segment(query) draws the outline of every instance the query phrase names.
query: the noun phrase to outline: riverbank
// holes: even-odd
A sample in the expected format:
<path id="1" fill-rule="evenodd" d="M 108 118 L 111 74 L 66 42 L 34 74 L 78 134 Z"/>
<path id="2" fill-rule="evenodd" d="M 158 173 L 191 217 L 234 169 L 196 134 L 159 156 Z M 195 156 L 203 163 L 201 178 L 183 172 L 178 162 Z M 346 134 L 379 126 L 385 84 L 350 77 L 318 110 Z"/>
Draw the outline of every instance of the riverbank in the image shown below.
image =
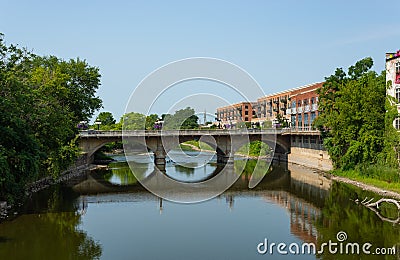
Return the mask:
<path id="1" fill-rule="evenodd" d="M 370 191 L 382 196 L 395 198 L 400 200 L 400 193 L 395 191 L 389 190 L 384 189 L 376 186 L 359 181 L 350 179 L 349 178 L 333 175 L 331 175 L 329 179 L 343 183 L 350 184 L 354 186 L 358 187 L 364 190 Z"/>
<path id="2" fill-rule="evenodd" d="M 195 145 L 187 142 L 186 142 L 182 144 L 180 144 L 180 148 L 184 151 L 195 151 L 204 152 L 215 153 L 215 151 L 211 149 L 210 150 L 207 146 L 207 149 L 202 149 Z"/>
<path id="3" fill-rule="evenodd" d="M 320 176 L 325 177 L 333 181 L 336 181 L 342 183 L 349 184 L 355 186 L 364 190 L 373 192 L 381 196 L 395 198 L 400 200 L 400 183 L 389 183 L 381 180 L 364 177 L 357 176 L 345 176 L 346 172 L 331 171 L 327 171 L 323 169 L 316 167 L 312 167 L 302 164 L 294 163 L 289 161 L 290 164 L 295 165 L 299 167 L 303 167 L 313 171 Z M 343 174 L 338 176 L 338 173 Z"/>

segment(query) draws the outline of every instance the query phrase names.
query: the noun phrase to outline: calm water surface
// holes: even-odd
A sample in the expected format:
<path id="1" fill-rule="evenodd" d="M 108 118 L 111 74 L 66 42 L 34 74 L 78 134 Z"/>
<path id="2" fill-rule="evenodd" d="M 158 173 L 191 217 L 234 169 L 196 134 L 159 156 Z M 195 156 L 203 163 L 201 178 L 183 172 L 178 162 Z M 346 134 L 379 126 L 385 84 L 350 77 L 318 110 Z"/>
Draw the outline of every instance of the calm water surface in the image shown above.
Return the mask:
<path id="1" fill-rule="evenodd" d="M 354 199 L 375 198 L 379 196 L 349 186 L 332 182 L 307 169 L 292 165 L 274 164 L 271 171 L 255 189 L 249 190 L 247 185 L 252 165 L 250 160 L 244 173 L 230 189 L 218 197 L 202 203 L 184 205 L 161 200 L 141 187 L 127 166 L 124 156 L 115 156 L 117 162 L 110 165 L 110 170 L 92 172 L 83 177 L 46 190 L 32 197 L 21 210 L 24 214 L 0 224 L 0 259 L 187 259 L 289 259 L 293 258 L 300 259 L 399 259 L 399 254 L 389 256 L 330 254 L 327 250 L 321 254 L 279 255 L 275 247 L 274 255 L 260 255 L 257 251 L 257 245 L 267 239 L 269 243 L 295 243 L 301 246 L 303 242 L 314 243 L 317 247 L 330 240 L 337 242 L 336 234 L 340 231 L 346 231 L 348 242 L 371 243 L 374 247 L 392 247 L 400 242 L 400 224 L 390 222 L 398 217 L 396 210 L 388 206 L 381 208 L 379 214 L 355 203 Z M 192 154 L 197 156 L 190 163 L 192 168 L 181 167 L 179 160 L 188 161 L 176 154 L 167 165 L 166 173 L 172 178 L 190 182 L 207 178 L 217 171 L 219 166 L 213 162 L 204 164 L 208 155 Z M 136 162 L 135 173 L 144 176 L 151 174 L 153 170 L 147 155 L 132 155 L 128 159 Z"/>

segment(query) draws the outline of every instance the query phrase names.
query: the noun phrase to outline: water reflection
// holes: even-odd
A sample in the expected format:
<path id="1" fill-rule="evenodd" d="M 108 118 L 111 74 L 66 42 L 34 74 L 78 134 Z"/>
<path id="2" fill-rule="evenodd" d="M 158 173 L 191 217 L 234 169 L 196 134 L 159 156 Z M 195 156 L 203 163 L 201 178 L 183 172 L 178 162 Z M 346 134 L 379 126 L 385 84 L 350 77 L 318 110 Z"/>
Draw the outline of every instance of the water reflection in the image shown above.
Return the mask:
<path id="1" fill-rule="evenodd" d="M 0 259 L 50 259 L 54 258 L 61 259 L 96 259 L 100 257 L 102 253 L 102 248 L 100 244 L 88 235 L 85 231 L 80 229 L 81 219 L 81 212 L 72 197 L 78 198 L 78 194 L 72 195 L 70 191 L 66 192 L 58 187 L 53 187 L 52 189 L 34 197 L 24 210 L 27 213 L 15 219 L 5 222 L 0 225 Z M 47 202 L 47 206 L 43 204 Z"/>
<path id="2" fill-rule="evenodd" d="M 262 182 L 255 189 L 248 189 L 249 178 L 255 163 L 251 161 L 235 161 L 236 166 L 245 170 L 231 188 L 214 199 L 199 204 L 185 205 L 168 202 L 156 197 L 145 190 L 130 171 L 126 163 L 121 161 L 110 165 L 110 170 L 90 172 L 84 178 L 72 180 L 68 183 L 36 194 L 22 210 L 27 213 L 0 225 L 0 259 L 15 258 L 26 259 L 62 258 L 69 259 L 92 259 L 101 257 L 107 259 L 261 259 L 256 250 L 256 245 L 266 237 L 271 242 L 299 243 L 303 242 L 314 243 L 318 246 L 330 240 L 336 242 L 336 232 L 343 231 L 347 232 L 349 242 L 370 243 L 375 247 L 392 247 L 400 242 L 400 225 L 381 220 L 373 211 L 354 202 L 357 198 L 361 201 L 366 197 L 378 199 L 377 195 L 346 185 L 333 182 L 307 169 L 293 165 L 281 164 L 273 164 Z M 327 251 L 319 255 L 296 255 L 300 259 L 341 259 L 366 258 L 365 255 L 332 255 Z M 196 169 L 204 171 L 202 167 L 192 170 L 187 170 L 170 164 L 170 173 L 177 176 L 196 175 Z M 147 163 L 136 163 L 134 169 L 136 175 L 151 177 L 151 169 Z M 380 209 L 382 216 L 396 218 L 396 212 L 386 206 Z M 211 163 L 206 170 L 215 169 L 219 166 Z M 381 259 L 381 257 L 371 255 L 366 259 Z M 286 258 L 275 253 L 273 259 Z M 238 174 L 233 166 L 231 175 Z M 386 256 L 386 259 L 395 259 L 397 256 Z"/>

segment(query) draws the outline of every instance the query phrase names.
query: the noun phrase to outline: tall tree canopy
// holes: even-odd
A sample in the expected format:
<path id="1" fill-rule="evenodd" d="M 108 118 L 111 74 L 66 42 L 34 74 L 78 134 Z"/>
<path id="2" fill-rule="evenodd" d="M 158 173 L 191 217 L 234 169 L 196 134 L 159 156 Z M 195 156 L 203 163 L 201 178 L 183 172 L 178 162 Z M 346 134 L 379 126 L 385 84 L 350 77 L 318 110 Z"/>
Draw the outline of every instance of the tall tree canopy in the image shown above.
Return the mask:
<path id="1" fill-rule="evenodd" d="M 373 65 L 372 58 L 366 58 L 359 61 L 354 65 L 349 68 L 347 74 L 340 68 L 336 69 L 335 73 L 327 78 L 322 88 L 318 90 L 320 115 L 314 123 L 321 131 L 324 138 L 324 144 L 334 164 L 335 168 L 350 169 L 358 165 L 365 165 L 374 164 L 380 162 L 393 164 L 393 146 L 396 145 L 397 134 L 394 130 L 392 123 L 397 114 L 397 110 L 388 101 L 386 95 L 386 85 L 385 72 L 378 74 L 370 69 Z"/>
<path id="2" fill-rule="evenodd" d="M 111 112 L 102 112 L 97 116 L 96 121 L 100 121 L 102 125 L 104 125 L 108 126 L 112 125 L 116 123 L 116 121 L 113 116 Z"/>
<path id="3" fill-rule="evenodd" d="M 164 116 L 164 124 L 163 128 L 167 130 L 172 129 L 194 129 L 198 128 L 198 118 L 195 114 L 195 112 L 193 108 L 187 107 L 185 109 L 181 109 L 176 111 L 173 115 L 168 114 Z"/>
<path id="4" fill-rule="evenodd" d="M 26 182 L 33 180 L 39 175 L 43 176 L 50 173 L 56 175 L 66 168 L 76 157 L 78 151 L 75 141 L 77 131 L 76 126 L 80 121 L 88 120 L 101 105 L 101 100 L 94 95 L 100 84 L 100 76 L 98 68 L 92 67 L 80 59 L 65 61 L 53 56 L 41 57 L 13 45 L 7 46 L 0 34 L 0 174 L 0 199 L 6 199 L 11 200 L 14 194 L 22 194 Z"/>

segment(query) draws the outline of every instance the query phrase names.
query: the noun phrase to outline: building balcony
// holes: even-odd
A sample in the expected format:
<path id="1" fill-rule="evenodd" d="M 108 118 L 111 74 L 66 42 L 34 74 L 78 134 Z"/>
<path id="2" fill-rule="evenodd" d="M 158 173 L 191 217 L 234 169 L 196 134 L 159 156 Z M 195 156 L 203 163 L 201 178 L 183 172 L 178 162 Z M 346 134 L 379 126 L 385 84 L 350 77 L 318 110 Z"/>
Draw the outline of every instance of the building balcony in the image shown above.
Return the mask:
<path id="1" fill-rule="evenodd" d="M 306 105 L 304 109 L 304 112 L 310 112 L 310 105 Z"/>
<path id="2" fill-rule="evenodd" d="M 287 108 L 289 109 L 286 109 L 286 114 L 291 114 L 292 113 L 292 109 L 291 108 Z"/>
<path id="3" fill-rule="evenodd" d="M 291 109 L 291 114 L 296 114 L 296 108 L 294 107 L 292 108 Z"/>
<path id="4" fill-rule="evenodd" d="M 313 111 L 313 112 L 318 110 L 318 104 L 312 104 L 311 107 L 311 111 Z"/>
<path id="5" fill-rule="evenodd" d="M 298 107 L 297 110 L 298 113 L 302 113 L 303 111 L 303 107 Z"/>

